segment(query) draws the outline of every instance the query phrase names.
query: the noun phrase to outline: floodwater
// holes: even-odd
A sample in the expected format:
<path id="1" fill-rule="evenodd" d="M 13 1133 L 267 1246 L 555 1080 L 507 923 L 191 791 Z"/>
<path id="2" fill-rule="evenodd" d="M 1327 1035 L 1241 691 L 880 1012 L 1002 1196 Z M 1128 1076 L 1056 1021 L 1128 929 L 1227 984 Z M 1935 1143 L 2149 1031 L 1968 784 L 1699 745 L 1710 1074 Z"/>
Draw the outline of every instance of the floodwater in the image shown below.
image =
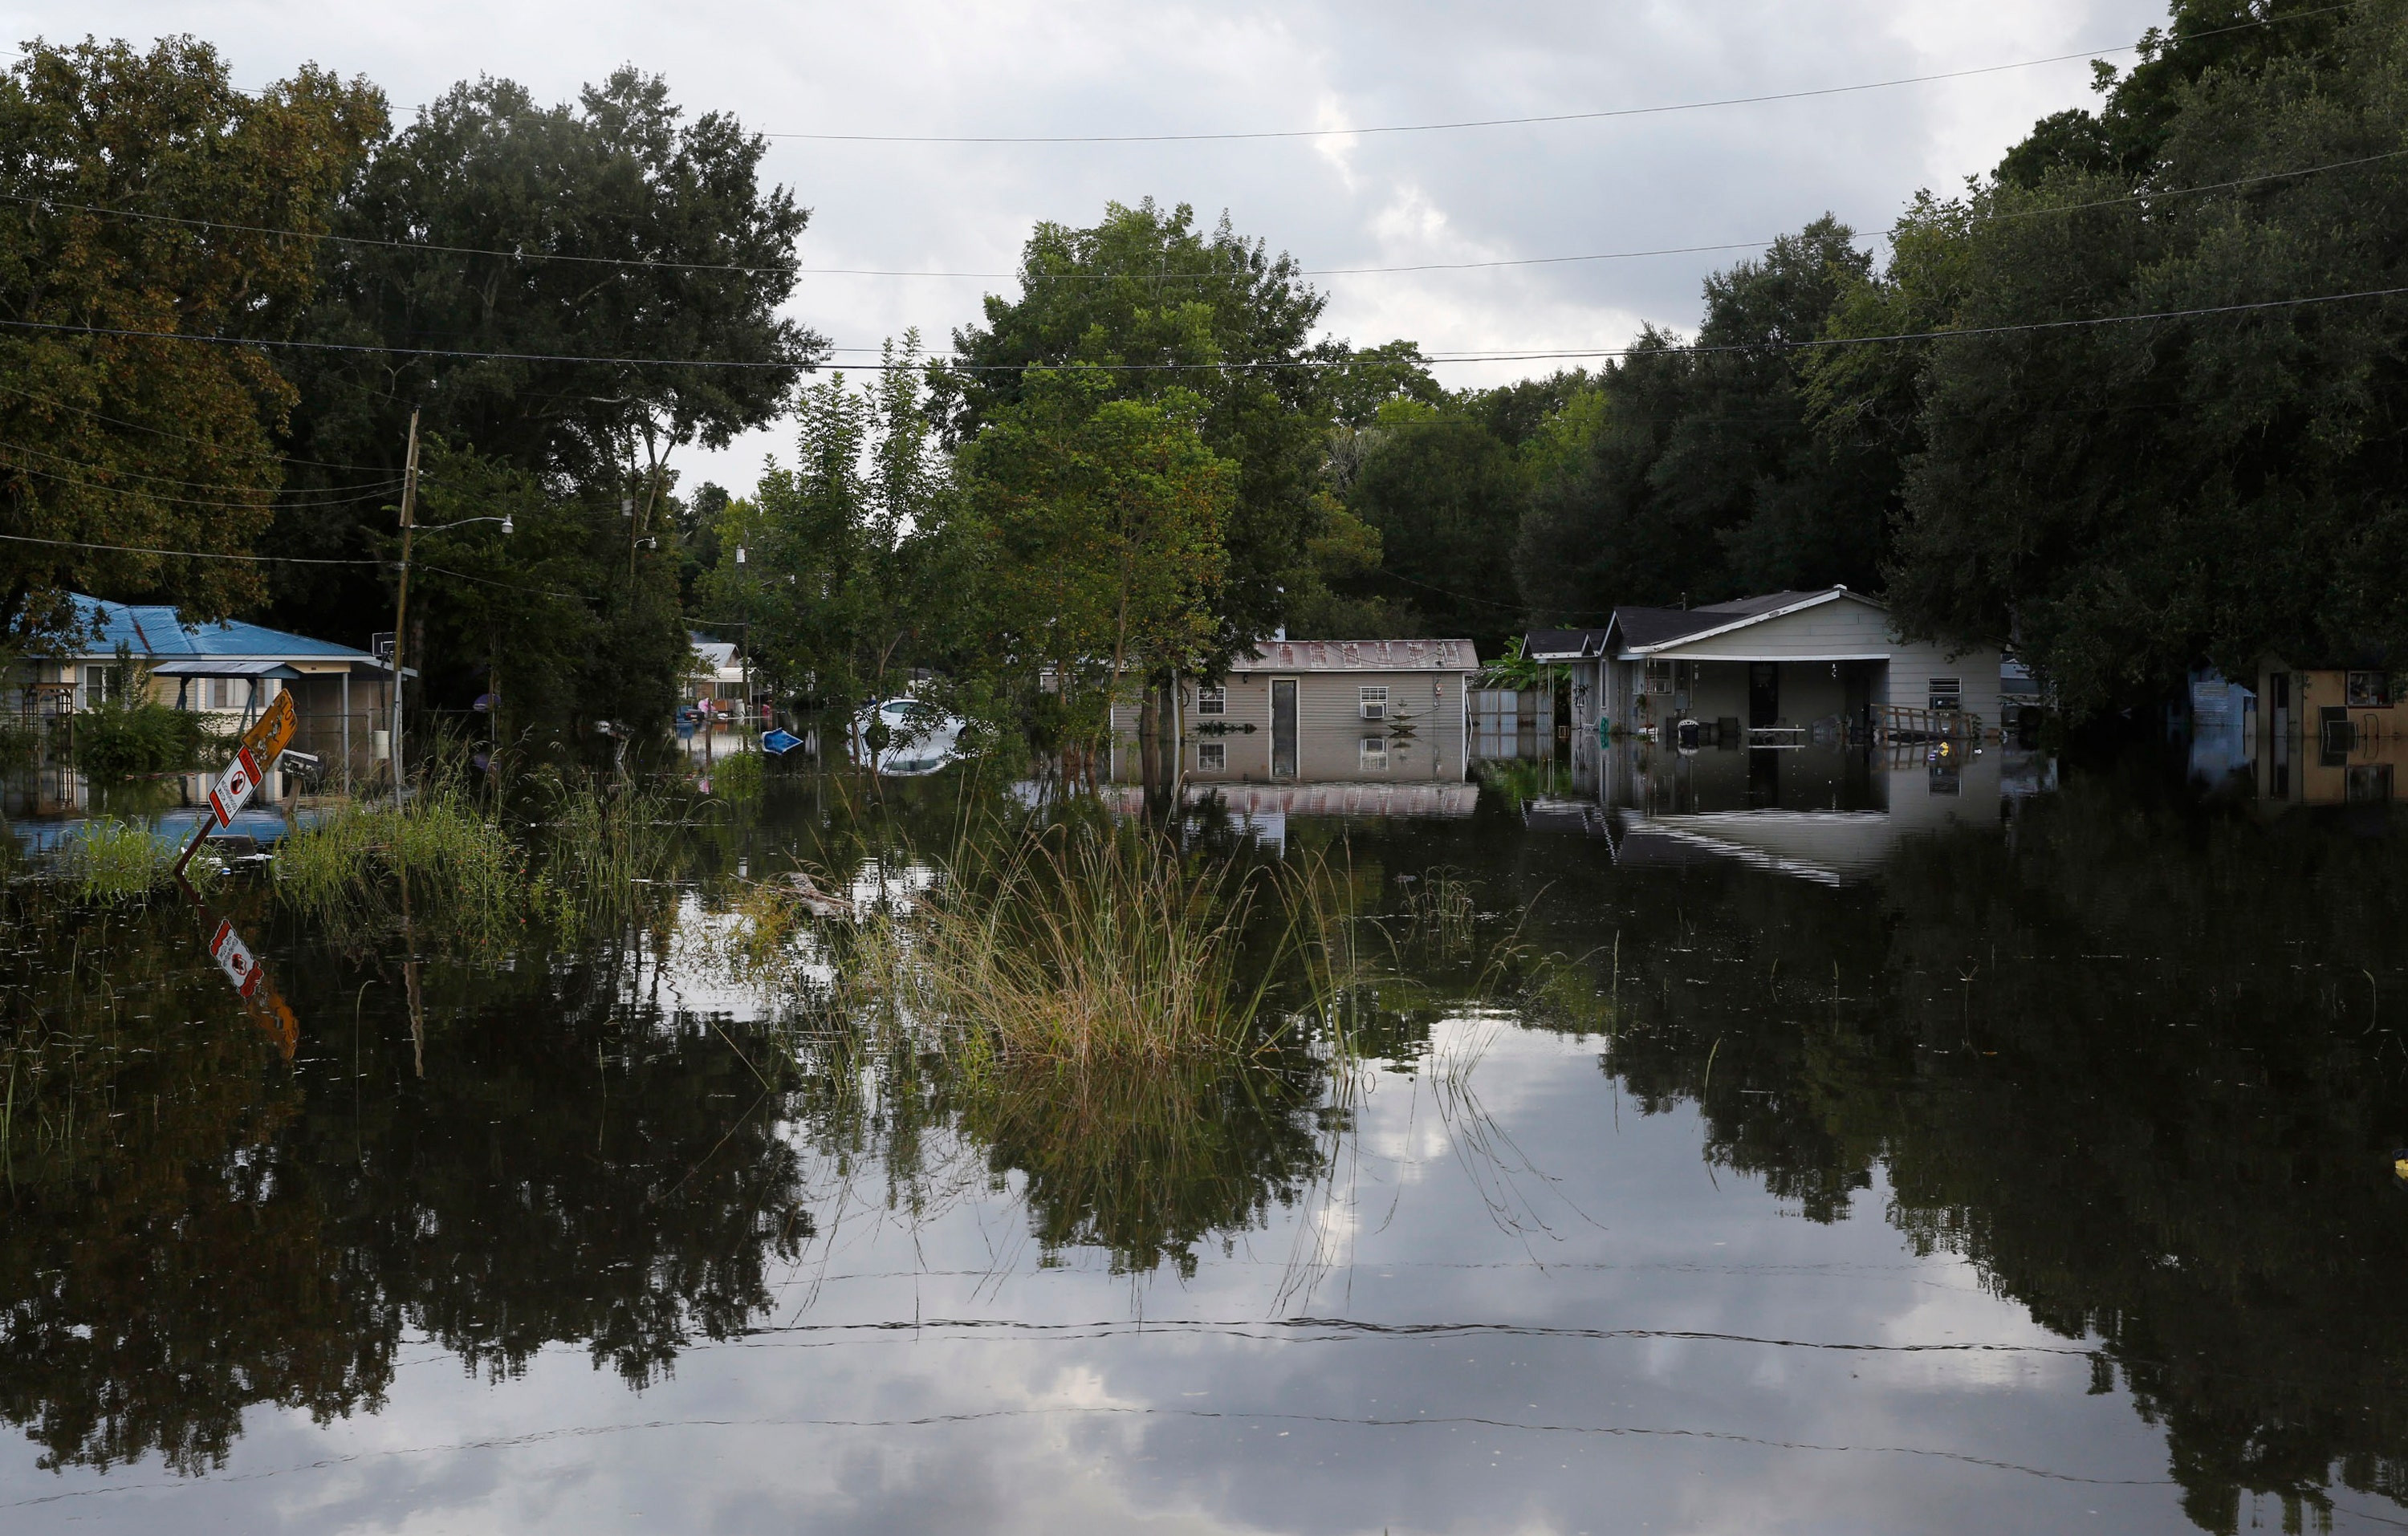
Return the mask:
<path id="1" fill-rule="evenodd" d="M 1329 857 L 1401 936 L 1349 995 L 1361 1062 L 1292 1050 L 1252 1069 L 1095 1087 L 1075 1106 L 961 1082 L 804 1031 L 708 940 L 731 883 L 894 834 L 941 846 L 964 789 L 953 773 L 884 789 L 776 778 L 764 802 L 704 826 L 640 939 L 571 952 L 464 957 L 425 935 L 308 935 L 238 890 L 226 897 L 298 1020 L 290 1063 L 201 951 L 211 919 L 170 907 L 19 921 L 0 963 L 20 1040 L 37 1018 L 78 1092 L 38 1097 L 13 1055 L 0 1283 L 0 1524 L 9 1530 L 1767 1532 L 2388 1530 L 2408 1524 L 2408 1197 L 2391 1165 L 2408 1132 L 2403 821 L 2386 805 L 2262 813 L 2144 762 L 1948 783 L 1956 813 L 1897 830 L 1938 768 L 1837 799 L 1706 804 L 1506 774 L 1470 797 L 1311 796 L 1186 809 L 1188 834 L 1246 856 Z"/>

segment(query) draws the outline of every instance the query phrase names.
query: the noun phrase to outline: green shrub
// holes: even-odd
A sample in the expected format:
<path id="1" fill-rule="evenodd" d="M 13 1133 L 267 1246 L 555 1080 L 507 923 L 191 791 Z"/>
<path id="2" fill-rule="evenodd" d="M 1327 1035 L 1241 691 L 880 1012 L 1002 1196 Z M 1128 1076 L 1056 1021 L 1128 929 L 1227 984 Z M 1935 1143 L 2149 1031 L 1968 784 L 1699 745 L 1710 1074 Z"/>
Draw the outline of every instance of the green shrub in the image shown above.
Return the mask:
<path id="1" fill-rule="evenodd" d="M 504 827 L 458 793 L 436 792 L 415 797 L 400 811 L 384 800 L 350 801 L 288 836 L 278 850 L 273 866 L 279 892 L 303 912 L 321 921 L 338 926 L 357 916 L 388 912 L 398 903 L 398 884 L 406 880 L 422 911 L 472 941 L 493 943 L 518 926 L 528 894 L 522 855 Z"/>
<path id="2" fill-rule="evenodd" d="M 79 717 L 75 725 L 77 766 L 89 777 L 114 779 L 190 768 L 196 766 L 207 739 L 205 717 L 151 702 L 114 698 Z"/>

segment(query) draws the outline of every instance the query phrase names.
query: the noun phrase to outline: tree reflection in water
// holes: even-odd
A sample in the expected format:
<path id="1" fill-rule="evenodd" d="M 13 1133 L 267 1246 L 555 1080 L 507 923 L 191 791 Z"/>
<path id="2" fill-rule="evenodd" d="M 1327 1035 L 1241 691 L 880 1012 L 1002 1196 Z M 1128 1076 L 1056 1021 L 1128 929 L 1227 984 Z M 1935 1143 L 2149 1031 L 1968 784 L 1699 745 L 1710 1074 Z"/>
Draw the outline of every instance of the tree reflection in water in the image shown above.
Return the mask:
<path id="1" fill-rule="evenodd" d="M 1046 1256 L 1100 1250 L 1117 1271 L 1192 1273 L 1215 1247 L 1327 1192 L 1347 1123 L 1343 1071 L 1300 1041 L 1254 1059 L 1130 1079 L 989 1062 L 973 1073 L 904 1039 L 850 1034 L 791 1000 L 756 1024 L 662 1000 L 663 932 L 620 948 L 426 968 L 427 1075 L 415 1077 L 397 961 L 284 943 L 275 958 L 306 1031 L 291 1068 L 242 1013 L 173 913 L 51 912 L 7 897 L 7 1222 L 0 1236 L 0 1410 L 59 1464 L 113 1465 L 151 1453 L 185 1472 L 222 1465 L 247 1406 L 271 1403 L 330 1417 L 380 1407 L 404 1338 L 423 1337 L 492 1376 L 517 1372 L 546 1345 L 578 1344 L 637 1387 L 659 1379 L 687 1344 L 759 1326 L 780 1266 L 801 1259 L 847 1198 L 910 1216 L 1011 1184 Z M 2253 1491 L 2312 1516 L 2331 1486 L 2408 1496 L 2408 1319 L 2395 1302 L 2408 1262 L 2408 1197 L 2392 1185 L 2389 1151 L 2408 1141 L 2408 895 L 2398 876 L 2403 827 L 2209 809 L 2113 776 L 2069 774 L 2061 794 L 2022 806 L 2008 832 L 1909 844 L 1876 880 L 1833 889 L 1728 866 L 1625 873 L 1503 820 L 1358 831 L 1345 863 L 1345 909 L 1391 918 L 1352 938 L 1337 1010 L 1363 1059 L 1426 1071 L 1431 1026 L 1488 983 L 1450 924 L 1545 897 L 1523 939 L 1569 959 L 1519 998 L 1524 1024 L 1609 1036 L 1601 1064 L 1648 1110 L 1701 1102 L 1708 1156 L 1831 1221 L 1879 1181 L 1912 1247 L 1965 1255 L 1994 1289 L 2067 1336 L 2099 1338 L 2094 1379 L 2160 1425 L 2192 1519 L 2229 1532 Z M 864 856 L 873 813 L 826 812 L 808 818 L 820 868 Z M 695 868 L 765 868 L 756 834 L 713 826 L 699 834 Z M 1421 896 L 1397 874 L 1443 874 L 1464 889 Z M 1293 825 L 1291 852 L 1329 834 Z"/>
<path id="2" fill-rule="evenodd" d="M 1701 1098 L 1712 1161 L 1757 1175 L 1816 1220 L 1833 1220 L 1881 1169 L 1892 1192 L 1889 1216 L 1918 1251 L 1963 1254 L 1995 1290 L 2068 1337 L 2099 1336 L 2094 1391 L 2126 1381 L 2143 1416 L 2164 1425 L 2186 1514 L 2207 1530 L 2234 1531 L 2244 1491 L 2280 1498 L 2291 1529 L 2331 1484 L 2397 1499 L 2408 1494 L 2408 1314 L 2398 1302 L 2408 1262 L 2408 1205 L 2390 1172 L 2390 1150 L 2408 1139 L 2408 884 L 2401 879 L 2401 827 L 2204 810 L 2135 783 L 2071 777 L 2063 794 L 2025 806 L 2007 840 L 1975 835 L 1910 846 L 1876 883 L 1843 892 L 1727 872 L 1691 871 L 1671 899 L 1632 903 L 1619 912 L 1622 1026 L 1602 1064 L 1651 1110 Z M 1707 959 L 1735 957 L 1743 975 L 1697 983 Z"/>
<path id="3" fill-rule="evenodd" d="M 599 966 L 520 972 L 433 971 L 427 1007 L 439 1024 L 425 1079 L 416 1078 L 397 977 L 318 967 L 295 999 L 315 1028 L 293 1071 L 210 973 L 195 969 L 173 913 L 136 915 L 100 956 L 63 922 L 39 934 L 11 1003 L 19 1084 L 38 1068 L 107 1129 L 35 1159 L 36 1127 L 15 1120 L 9 1215 L 0 1243 L 0 1411 L 44 1446 L 48 1464 L 115 1465 L 152 1451 L 186 1473 L 222 1465 L 246 1406 L 268 1402 L 326 1416 L 380 1407 L 405 1334 L 424 1335 L 490 1374 L 513 1373 L 546 1344 L 579 1342 L 637 1386 L 666 1371 L 685 1341 L 736 1334 L 767 1303 L 763 1266 L 810 1237 L 795 1151 L 776 1134 L 788 1083 L 763 1084 L 712 1026 L 621 1003 L 620 979 Z"/>

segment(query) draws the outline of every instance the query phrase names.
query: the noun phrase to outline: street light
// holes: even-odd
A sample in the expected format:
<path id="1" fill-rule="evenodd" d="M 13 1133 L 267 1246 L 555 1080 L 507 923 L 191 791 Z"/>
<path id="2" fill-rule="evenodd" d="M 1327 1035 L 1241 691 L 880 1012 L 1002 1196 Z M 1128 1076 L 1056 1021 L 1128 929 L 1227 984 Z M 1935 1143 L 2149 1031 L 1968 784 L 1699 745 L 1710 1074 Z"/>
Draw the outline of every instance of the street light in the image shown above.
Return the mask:
<path id="1" fill-rule="evenodd" d="M 438 525 L 418 525 L 418 531 L 435 532 L 446 530 L 479 523 L 498 522 L 502 524 L 502 531 L 506 537 L 513 533 L 513 521 L 510 515 L 505 514 L 498 517 L 489 516 L 476 517 Z"/>

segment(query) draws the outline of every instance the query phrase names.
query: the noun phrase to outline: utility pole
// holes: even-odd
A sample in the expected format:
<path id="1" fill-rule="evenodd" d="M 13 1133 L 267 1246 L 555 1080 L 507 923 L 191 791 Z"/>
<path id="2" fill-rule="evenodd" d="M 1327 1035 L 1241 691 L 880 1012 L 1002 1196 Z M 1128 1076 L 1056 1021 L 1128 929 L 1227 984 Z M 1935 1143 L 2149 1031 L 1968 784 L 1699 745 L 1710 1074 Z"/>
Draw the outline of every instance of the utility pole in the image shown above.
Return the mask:
<path id="1" fill-rule="evenodd" d="M 404 768 L 403 739 L 403 686 L 406 613 L 413 525 L 414 497 L 419 461 L 419 411 L 414 407 L 410 420 L 400 514 L 402 535 L 400 573 L 397 586 L 396 617 L 392 653 L 392 710 L 390 754 L 396 813 L 402 810 Z"/>

